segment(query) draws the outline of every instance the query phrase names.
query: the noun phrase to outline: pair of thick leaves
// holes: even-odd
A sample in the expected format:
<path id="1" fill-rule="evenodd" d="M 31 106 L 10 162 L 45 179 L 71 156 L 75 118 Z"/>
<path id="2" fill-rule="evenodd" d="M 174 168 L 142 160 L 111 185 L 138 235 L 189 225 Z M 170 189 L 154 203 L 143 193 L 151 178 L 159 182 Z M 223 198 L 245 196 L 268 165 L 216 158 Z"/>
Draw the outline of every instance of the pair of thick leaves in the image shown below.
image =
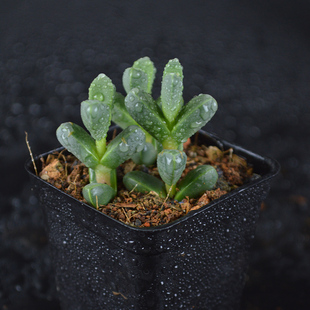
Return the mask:
<path id="1" fill-rule="evenodd" d="M 202 195 L 205 191 L 210 190 L 215 186 L 218 178 L 218 174 L 215 168 L 209 165 L 202 165 L 191 171 L 177 184 L 186 166 L 187 158 L 186 154 L 182 151 L 178 150 L 173 150 L 165 149 L 157 155 L 157 168 L 162 181 L 152 175 L 139 171 L 133 171 L 126 174 L 123 179 L 123 183 L 129 191 L 133 190 L 144 193 L 152 191 L 157 193 L 162 198 L 169 196 L 179 201 L 183 200 L 185 197 L 196 198 Z M 178 192 L 174 191 L 178 188 Z"/>
<path id="2" fill-rule="evenodd" d="M 160 104 L 165 118 L 171 123 L 177 115 L 183 104 L 182 94 L 183 90 L 183 68 L 178 59 L 171 59 L 165 67 L 163 74 L 162 81 Z M 144 57 L 134 62 L 132 67 L 126 69 L 123 75 L 123 85 L 127 94 L 133 89 L 137 88 L 149 94 L 151 94 L 156 72 L 153 62 L 147 57 Z"/>
<path id="3" fill-rule="evenodd" d="M 129 125 L 138 124 L 148 133 L 167 148 L 171 149 L 176 149 L 190 137 L 206 124 L 214 115 L 217 109 L 217 104 L 214 98 L 209 95 L 201 94 L 189 101 L 187 105 L 183 106 L 175 119 L 172 127 L 167 121 L 161 109 L 151 96 L 150 94 L 138 88 L 131 89 L 125 99 L 121 94 L 116 93 L 114 105 L 112 113 L 114 121 L 123 128 Z"/>
<path id="4" fill-rule="evenodd" d="M 187 158 L 186 154 L 182 151 L 176 150 L 164 150 L 158 154 L 157 159 L 157 168 L 160 176 L 164 183 L 152 175 L 148 175 L 142 172 L 132 172 L 127 174 L 123 179 L 124 183 L 128 190 L 134 189 L 137 191 L 143 191 L 141 192 L 150 191 L 156 192 L 162 197 L 166 195 L 166 191 L 168 191 L 169 196 L 174 196 L 174 187 L 180 178 L 185 168 L 186 164 Z M 137 177 L 141 177 L 141 180 L 137 179 Z"/>
<path id="5" fill-rule="evenodd" d="M 133 171 L 126 174 L 123 179 L 124 184 L 128 190 L 133 190 L 144 193 L 152 191 L 157 193 L 162 198 L 169 196 L 169 188 L 172 189 L 178 182 L 186 166 L 187 156 L 183 151 L 177 150 L 164 150 L 158 154 L 157 161 L 157 166 L 159 174 L 164 182 L 163 182 L 154 176 L 140 171 Z M 174 195 L 174 199 L 180 201 L 186 197 L 195 198 L 203 194 L 207 190 L 211 190 L 216 184 L 218 177 L 216 169 L 209 165 L 202 165 L 191 171 L 177 184 L 178 192 Z"/>
<path id="6" fill-rule="evenodd" d="M 105 153 L 100 157 L 96 148 L 96 141 L 80 126 L 69 122 L 61 124 L 56 133 L 58 139 L 62 145 L 88 167 L 95 170 L 100 165 L 107 167 L 111 169 L 115 169 L 134 154 L 143 150 L 145 142 L 145 136 L 142 130 L 137 126 L 129 126 L 110 142 L 106 149 Z"/>
<path id="7" fill-rule="evenodd" d="M 202 195 L 205 191 L 213 189 L 217 181 L 218 177 L 217 172 L 215 168 L 209 165 L 202 165 L 191 171 L 177 184 L 178 191 L 174 197 L 175 200 L 180 201 L 187 197 L 196 198 Z M 167 192 L 164 183 L 160 180 L 154 176 L 148 174 L 141 171 L 133 171 L 126 174 L 123 179 L 123 182 L 128 190 L 135 190 L 140 192 L 145 193 L 152 191 L 157 193 L 160 197 L 164 198 L 167 197 Z"/>
<path id="8" fill-rule="evenodd" d="M 164 148 L 170 149 L 177 148 L 202 127 L 213 117 L 217 109 L 217 103 L 211 96 L 203 94 L 199 95 L 191 100 L 182 108 L 173 122 L 174 122 L 173 126 L 167 122 L 160 108 L 149 94 L 140 89 L 136 88 L 129 92 L 125 99 L 125 105 L 128 112 L 136 122 L 156 139 L 163 144 Z"/>
<path id="9" fill-rule="evenodd" d="M 123 84 L 127 94 L 124 105 L 120 94 L 116 101 L 116 112 L 112 114 L 117 124 L 124 123 L 125 118 L 131 125 L 130 120 L 134 120 L 135 124 L 139 124 L 144 130 L 164 145 L 164 148 L 177 148 L 191 136 L 206 124 L 213 116 L 217 109 L 217 103 L 211 96 L 202 94 L 194 98 L 185 106 L 183 106 L 183 68 L 178 59 L 171 59 L 165 67 L 162 78 L 161 90 L 161 94 L 157 102 L 152 98 L 151 93 L 156 71 L 154 65 L 148 57 L 144 57 L 134 62 L 133 66 L 125 70 L 123 77 Z"/>

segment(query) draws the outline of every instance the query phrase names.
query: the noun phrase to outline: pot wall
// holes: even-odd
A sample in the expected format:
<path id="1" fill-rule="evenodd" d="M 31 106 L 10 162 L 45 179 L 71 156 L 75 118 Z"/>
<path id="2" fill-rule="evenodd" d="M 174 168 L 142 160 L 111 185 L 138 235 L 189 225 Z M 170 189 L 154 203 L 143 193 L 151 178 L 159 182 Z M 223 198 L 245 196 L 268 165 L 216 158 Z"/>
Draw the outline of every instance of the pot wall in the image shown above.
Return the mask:
<path id="1" fill-rule="evenodd" d="M 270 187 L 271 177 L 275 175 L 279 167 L 275 161 L 255 155 L 239 147 L 233 146 L 238 153 L 254 164 L 254 170 L 263 176 L 173 223 L 152 229 L 131 227 L 114 220 L 91 207 L 72 198 L 34 175 L 29 161 L 27 166 L 40 199 L 45 215 L 51 253 L 54 263 L 57 287 L 62 307 L 67 310 L 88 309 L 210 309 L 238 309 L 246 274 L 250 246 L 254 237 L 255 228 L 261 202 L 266 196 Z M 212 140 L 214 144 L 223 145 L 225 149 L 233 145 L 221 142 L 201 131 L 200 138 L 207 145 Z"/>

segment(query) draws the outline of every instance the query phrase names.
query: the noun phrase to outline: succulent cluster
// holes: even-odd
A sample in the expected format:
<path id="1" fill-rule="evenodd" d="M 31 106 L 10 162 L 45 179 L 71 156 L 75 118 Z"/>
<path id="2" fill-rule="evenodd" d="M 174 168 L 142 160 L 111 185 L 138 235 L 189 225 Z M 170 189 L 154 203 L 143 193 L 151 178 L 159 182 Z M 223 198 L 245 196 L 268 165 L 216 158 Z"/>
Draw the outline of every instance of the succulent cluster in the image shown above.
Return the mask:
<path id="1" fill-rule="evenodd" d="M 183 149 L 183 143 L 205 125 L 213 116 L 217 109 L 217 103 L 211 96 L 203 94 L 197 95 L 184 106 L 183 93 L 183 69 L 178 59 L 173 59 L 168 62 L 163 73 L 160 97 L 155 100 L 152 96 L 152 88 L 156 72 L 153 62 L 147 56 L 134 62 L 133 66 L 125 70 L 123 76 L 123 85 L 126 92 L 126 97 L 115 91 L 115 87 L 106 75 L 100 74 L 91 84 L 89 90 L 89 99 L 81 103 L 81 118 L 90 135 L 78 125 L 71 123 L 63 123 L 57 130 L 57 137 L 61 144 L 72 153 L 89 168 L 90 182 L 83 190 L 83 197 L 94 206 L 103 205 L 111 201 L 116 194 L 117 189 L 116 178 L 116 168 L 130 157 L 137 163 L 149 166 L 156 163 L 161 179 L 141 171 L 133 171 L 126 174 L 123 178 L 123 182 L 127 189 L 143 192 L 155 192 L 162 197 L 169 197 L 180 201 L 187 196 L 195 198 L 214 187 L 218 177 L 216 170 L 212 166 L 202 165 L 191 171 L 179 182 L 186 165 L 187 157 Z M 111 120 L 120 126 L 124 130 L 107 145 L 106 139 Z"/>

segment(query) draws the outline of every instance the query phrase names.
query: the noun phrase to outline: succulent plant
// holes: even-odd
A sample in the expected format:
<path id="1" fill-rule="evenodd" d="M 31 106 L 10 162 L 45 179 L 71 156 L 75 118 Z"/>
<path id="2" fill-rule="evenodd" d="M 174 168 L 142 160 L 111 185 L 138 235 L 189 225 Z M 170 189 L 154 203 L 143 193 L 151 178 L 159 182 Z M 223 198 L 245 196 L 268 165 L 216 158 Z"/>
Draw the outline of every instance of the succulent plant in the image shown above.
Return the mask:
<path id="1" fill-rule="evenodd" d="M 90 183 L 83 188 L 83 196 L 89 203 L 95 206 L 106 204 L 116 195 L 117 187 L 116 171 L 117 167 L 136 153 L 141 151 L 144 147 L 145 141 L 145 135 L 138 125 L 130 125 L 125 129 L 107 145 L 107 133 L 111 123 L 112 111 L 115 95 L 115 88 L 110 79 L 105 74 L 100 74 L 91 84 L 89 90 L 89 99 L 81 103 L 81 118 L 90 135 L 80 126 L 69 122 L 61 124 L 56 131 L 57 138 L 62 145 L 89 168 Z"/>
<path id="2" fill-rule="evenodd" d="M 90 85 L 89 92 L 89 99 L 81 102 L 81 118 L 88 132 L 78 125 L 68 122 L 60 125 L 56 133 L 59 142 L 89 168 L 90 183 L 83 188 L 83 196 L 91 205 L 96 206 L 107 204 L 114 198 L 117 192 L 116 168 L 130 157 L 139 164 L 150 165 L 156 163 L 161 180 L 151 175 L 141 171 L 133 171 L 126 174 L 122 180 L 127 189 L 143 192 L 155 192 L 162 197 L 169 197 L 180 201 L 187 196 L 194 198 L 213 188 L 218 178 L 217 172 L 212 166 L 206 165 L 201 166 L 191 171 L 179 182 L 181 176 L 186 166 L 187 157 L 183 149 L 183 143 L 207 123 L 213 116 L 217 109 L 217 103 L 211 96 L 203 94 L 196 96 L 184 106 L 183 93 L 183 69 L 177 58 L 169 61 L 164 70 L 160 97 L 155 101 L 152 96 L 152 88 L 155 77 L 156 69 L 153 63 L 147 56 L 134 62 L 133 66 L 126 69 L 123 75 L 123 85 L 126 92 L 126 97 L 116 91 L 112 82 L 105 74 L 99 74 Z M 112 120 L 124 130 L 107 145 L 107 133 Z"/>
<path id="3" fill-rule="evenodd" d="M 155 69 L 150 70 L 151 65 L 148 59 L 142 58 L 136 62 L 132 68 L 126 69 L 123 78 L 123 83 L 127 93 L 124 103 L 126 108 L 126 113 L 130 115 L 136 123 L 161 144 L 164 149 L 157 155 L 157 167 L 164 184 L 160 185 L 154 177 L 150 176 L 146 177 L 143 172 L 130 172 L 124 178 L 124 184 L 130 190 L 134 188 L 137 191 L 154 191 L 163 196 L 168 194 L 172 198 L 182 200 L 185 196 L 196 197 L 208 189 L 212 189 L 217 180 L 217 172 L 213 167 L 209 166 L 200 167 L 192 172 L 187 176 L 177 186 L 177 183 L 181 176 L 186 164 L 186 155 L 183 151 L 183 143 L 205 125 L 213 116 L 217 109 L 217 102 L 210 95 L 202 94 L 195 97 L 184 106 L 183 93 L 183 68 L 178 59 L 171 59 L 165 67 L 163 74 L 160 97 L 156 100 L 153 99 L 150 86 L 153 82 Z M 143 70 L 144 66 L 141 63 L 148 63 L 147 69 Z M 142 177 L 145 182 L 142 183 L 137 180 Z"/>

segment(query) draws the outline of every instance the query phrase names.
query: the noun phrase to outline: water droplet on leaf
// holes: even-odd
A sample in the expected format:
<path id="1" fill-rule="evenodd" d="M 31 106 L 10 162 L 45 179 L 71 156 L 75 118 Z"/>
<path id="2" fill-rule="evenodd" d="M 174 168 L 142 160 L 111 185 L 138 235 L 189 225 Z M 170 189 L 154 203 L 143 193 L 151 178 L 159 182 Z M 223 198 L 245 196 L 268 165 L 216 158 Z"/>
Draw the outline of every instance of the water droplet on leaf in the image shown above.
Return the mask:
<path id="1" fill-rule="evenodd" d="M 143 107 L 141 103 L 139 102 L 138 101 L 135 105 L 135 109 L 139 112 L 141 112 Z"/>
<path id="2" fill-rule="evenodd" d="M 103 94 L 99 93 L 94 95 L 94 99 L 101 101 L 104 101 L 104 97 Z"/>
<path id="3" fill-rule="evenodd" d="M 167 157 L 166 158 L 167 165 L 170 165 L 172 161 L 172 159 Z"/>
<path id="4" fill-rule="evenodd" d="M 127 152 L 129 148 L 129 146 L 126 142 L 122 142 L 119 144 L 119 148 L 121 152 Z"/>
<path id="5" fill-rule="evenodd" d="M 209 109 L 207 105 L 203 105 L 200 110 L 200 115 L 203 120 L 207 120 L 209 117 Z"/>
<path id="6" fill-rule="evenodd" d="M 196 128 L 200 126 L 202 123 L 202 122 L 197 121 L 192 123 L 191 123 L 190 127 L 192 128 Z"/>
<path id="7" fill-rule="evenodd" d="M 137 149 L 137 152 L 141 152 L 144 148 L 144 144 L 138 144 L 137 147 L 136 151 Z"/>

